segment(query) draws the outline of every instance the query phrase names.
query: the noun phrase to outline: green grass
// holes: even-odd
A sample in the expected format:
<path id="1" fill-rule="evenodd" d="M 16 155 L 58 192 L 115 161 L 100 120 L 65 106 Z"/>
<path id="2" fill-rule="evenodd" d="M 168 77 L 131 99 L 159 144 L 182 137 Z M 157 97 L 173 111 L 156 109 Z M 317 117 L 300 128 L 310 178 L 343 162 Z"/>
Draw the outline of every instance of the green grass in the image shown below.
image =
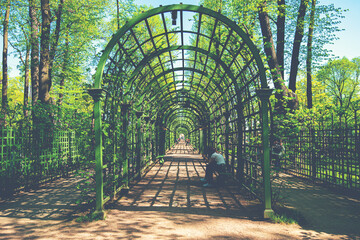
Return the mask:
<path id="1" fill-rule="evenodd" d="M 77 222 L 80 223 L 90 222 L 95 221 L 102 220 L 102 216 L 98 214 L 90 213 L 87 214 L 82 216 L 80 216 L 74 220 Z"/>
<path id="2" fill-rule="evenodd" d="M 270 220 L 275 223 L 288 224 L 297 224 L 302 226 L 306 224 L 306 220 L 305 219 L 300 212 L 294 209 L 283 207 L 278 206 L 274 208 L 275 213 L 270 217 Z"/>
<path id="3" fill-rule="evenodd" d="M 290 224 L 298 224 L 298 222 L 290 217 L 286 216 L 287 215 L 280 214 L 274 213 L 276 214 L 271 215 L 270 220 L 271 218 L 271 221 L 275 223 Z"/>

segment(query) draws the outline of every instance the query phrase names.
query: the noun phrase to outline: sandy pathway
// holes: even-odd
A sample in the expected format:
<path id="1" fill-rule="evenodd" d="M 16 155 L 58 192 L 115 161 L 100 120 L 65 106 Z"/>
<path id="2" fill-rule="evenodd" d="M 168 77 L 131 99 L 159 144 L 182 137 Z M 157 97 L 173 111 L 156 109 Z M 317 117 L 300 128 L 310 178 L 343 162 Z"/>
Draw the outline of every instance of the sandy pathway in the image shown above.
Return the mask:
<path id="1" fill-rule="evenodd" d="M 321 228 L 309 226 L 305 229 L 297 225 L 286 225 L 270 223 L 261 219 L 262 211 L 261 205 L 235 186 L 230 186 L 219 188 L 203 188 L 198 179 L 204 174 L 204 162 L 198 161 L 202 158 L 198 155 L 170 154 L 163 166 L 155 165 L 147 175 L 140 181 L 133 185 L 128 195 L 107 206 L 107 220 L 87 223 L 76 223 L 72 214 L 76 207 L 75 202 L 79 193 L 76 189 L 77 178 L 63 179 L 44 185 L 38 190 L 20 193 L 11 201 L 0 201 L 0 239 L 360 239 L 354 233 L 351 238 L 342 233 L 327 231 L 323 232 Z"/>

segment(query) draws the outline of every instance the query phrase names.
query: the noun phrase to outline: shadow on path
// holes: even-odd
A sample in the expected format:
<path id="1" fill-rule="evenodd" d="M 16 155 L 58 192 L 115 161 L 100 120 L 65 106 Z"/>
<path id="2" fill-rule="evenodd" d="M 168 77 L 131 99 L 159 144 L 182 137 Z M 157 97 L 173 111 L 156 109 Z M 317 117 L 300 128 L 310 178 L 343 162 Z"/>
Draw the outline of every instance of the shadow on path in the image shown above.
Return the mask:
<path id="1" fill-rule="evenodd" d="M 312 185 L 284 175 L 280 178 L 284 181 L 284 193 L 288 195 L 286 205 L 300 211 L 305 217 L 309 224 L 302 228 L 295 224 L 291 225 L 275 224 L 261 220 L 263 208 L 259 202 L 251 198 L 246 191 L 241 190 L 239 186 L 230 184 L 222 187 L 204 188 L 199 178 L 204 176 L 205 163 L 201 156 L 192 150 L 192 146 L 182 146 L 175 148 L 167 154 L 163 165 L 156 164 L 140 181 L 133 183 L 128 194 L 106 206 L 107 210 L 107 220 L 81 223 L 74 221 L 77 200 L 81 192 L 75 187 L 81 179 L 76 177 L 65 179 L 59 179 L 53 182 L 42 185 L 41 189 L 18 193 L 13 199 L 0 201 L 0 239 L 184 239 L 360 239 L 356 234 L 359 217 L 359 201 L 339 194 L 332 193 L 320 187 Z"/>
<path id="2" fill-rule="evenodd" d="M 332 189 L 313 183 L 307 180 L 303 180 L 287 174 L 282 173 L 278 179 L 273 184 L 274 191 L 279 188 L 284 199 L 282 201 L 285 206 L 298 212 L 304 217 L 305 221 L 304 228 L 314 230 L 320 232 L 325 232 L 331 234 L 340 234 L 347 235 L 351 238 L 360 239 L 360 199 L 357 197 L 351 197 Z"/>
<path id="3" fill-rule="evenodd" d="M 43 184 L 37 189 L 31 190 L 27 192 L 23 191 L 19 192 L 9 199 L 0 200 L 0 217 L 23 218 L 47 220 L 69 220 L 78 206 L 76 202 L 80 197 L 80 191 L 76 187 L 81 179 L 75 176 L 68 178 L 61 178 L 51 182 Z"/>
<path id="4" fill-rule="evenodd" d="M 205 174 L 205 162 L 200 155 L 191 153 L 191 155 L 185 154 L 179 154 L 176 152 L 188 152 L 191 147 L 183 144 L 179 144 L 163 158 L 165 161 L 163 165 L 157 165 L 152 168 L 142 180 L 131 186 L 129 193 L 114 204 L 109 208 L 130 211 L 153 211 L 176 212 L 216 216 L 230 216 L 238 218 L 244 218 L 259 219 L 262 215 L 262 207 L 259 201 L 252 198 L 247 191 L 243 190 L 236 184 L 209 188 L 205 188 L 200 180 Z"/>

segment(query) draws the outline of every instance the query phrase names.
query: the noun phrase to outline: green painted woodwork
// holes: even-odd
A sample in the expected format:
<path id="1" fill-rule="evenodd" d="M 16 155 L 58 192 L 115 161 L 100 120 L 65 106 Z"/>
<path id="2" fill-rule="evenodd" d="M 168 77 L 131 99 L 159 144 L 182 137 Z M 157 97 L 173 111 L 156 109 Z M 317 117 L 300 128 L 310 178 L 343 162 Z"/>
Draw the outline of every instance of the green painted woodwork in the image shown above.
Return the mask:
<path id="1" fill-rule="evenodd" d="M 128 124 L 129 120 L 128 117 L 128 113 L 130 105 L 128 104 L 121 104 L 122 125 L 122 133 L 121 131 L 122 137 L 122 153 L 123 173 L 122 173 L 124 177 L 123 181 L 124 185 L 124 188 L 128 189 L 129 187 L 129 166 L 128 153 L 127 155 L 128 149 Z"/>
<path id="2" fill-rule="evenodd" d="M 266 154 L 263 160 L 259 160 L 259 136 L 265 137 L 262 131 L 268 131 L 268 122 L 264 120 L 265 107 L 259 105 L 259 99 L 255 93 L 256 88 L 267 88 L 265 72 L 259 51 L 244 31 L 232 21 L 217 12 L 198 6 L 181 4 L 154 8 L 133 18 L 117 31 L 107 45 L 100 59 L 95 75 L 94 90 L 104 88 L 107 94 L 102 104 L 95 102 L 94 111 L 97 119 L 95 129 L 104 122 L 104 135 L 110 134 L 116 140 L 118 134 L 129 134 L 129 138 L 122 137 L 126 143 L 112 143 L 113 176 L 117 174 L 115 166 L 118 161 L 117 152 L 122 151 L 122 162 L 123 176 L 118 176 L 127 185 L 131 177 L 140 176 L 141 169 L 148 164 L 150 157 L 154 160 L 155 156 L 163 155 L 180 133 L 184 134 L 201 153 L 208 154 L 209 146 L 217 146 L 225 153 L 226 162 L 231 166 L 233 176 L 238 178 L 244 186 L 247 186 L 262 199 L 268 199 L 267 175 L 262 173 L 271 170 L 262 166 L 261 161 L 268 161 Z M 189 12 L 200 18 L 209 20 L 208 31 L 200 20 L 192 30 L 166 28 L 165 15 L 172 11 L 180 11 L 180 22 L 183 23 L 183 13 Z M 129 106 L 130 117 L 125 121 L 125 115 L 120 122 L 117 111 L 114 115 L 113 108 L 124 102 L 131 102 L 133 106 Z M 100 170 L 102 162 L 101 148 L 97 148 L 96 163 Z M 215 36 L 218 27 L 226 29 L 223 39 Z M 101 135 L 97 135 L 97 144 L 104 145 L 105 150 L 109 148 L 108 140 L 101 143 Z M 145 112 L 150 118 L 135 117 L 135 112 L 140 110 Z M 110 169 L 106 168 L 104 178 L 109 185 Z M 192 35 L 194 40 L 184 43 L 184 34 Z M 149 24 L 152 19 L 162 19 L 156 27 Z M 171 40 L 175 33 L 179 35 L 177 40 Z M 111 126 L 115 133 L 111 132 L 107 126 Z M 146 34 L 138 29 L 144 27 Z M 97 195 L 101 193 L 97 184 Z M 119 145 L 125 149 L 120 151 Z M 264 189 L 266 194 L 260 194 Z M 270 210 L 266 204 L 266 211 Z M 129 129 L 125 128 L 129 123 Z M 99 200 L 100 205 L 104 203 Z M 102 169 L 97 174 L 102 173 Z"/>
<path id="3" fill-rule="evenodd" d="M 258 95 L 261 100 L 261 110 L 263 130 L 262 135 L 263 160 L 263 167 L 264 171 L 263 175 L 264 189 L 264 201 L 265 205 L 264 218 L 269 218 L 273 213 L 271 201 L 271 193 L 270 170 L 270 146 L 269 137 L 270 133 L 268 116 L 269 108 L 268 103 L 269 105 L 269 99 L 272 93 L 273 89 L 258 89 L 257 92 Z"/>
<path id="4" fill-rule="evenodd" d="M 46 143 L 48 147 L 46 149 L 41 147 L 45 140 L 49 140 L 49 133 L 40 129 L 38 134 L 39 138 L 37 147 L 33 145 L 34 139 L 28 128 L 15 128 L 7 127 L 5 128 L 0 128 L 0 197 L 12 193 L 17 189 L 23 187 L 27 187 L 36 185 L 43 181 L 63 176 L 68 176 L 69 172 L 79 169 L 84 162 L 85 155 L 81 158 L 78 149 L 78 142 L 75 140 L 82 140 L 84 139 L 76 138 L 75 131 L 53 130 L 51 141 Z"/>
<path id="5" fill-rule="evenodd" d="M 89 90 L 89 94 L 93 97 L 94 101 L 94 113 L 95 125 L 94 129 L 95 133 L 95 170 L 96 192 L 96 204 L 95 213 L 104 216 L 104 211 L 103 207 L 104 203 L 103 180 L 103 164 L 102 145 L 103 147 L 102 140 L 102 134 L 101 111 L 101 98 L 103 97 L 103 93 L 102 89 L 95 88 Z"/>

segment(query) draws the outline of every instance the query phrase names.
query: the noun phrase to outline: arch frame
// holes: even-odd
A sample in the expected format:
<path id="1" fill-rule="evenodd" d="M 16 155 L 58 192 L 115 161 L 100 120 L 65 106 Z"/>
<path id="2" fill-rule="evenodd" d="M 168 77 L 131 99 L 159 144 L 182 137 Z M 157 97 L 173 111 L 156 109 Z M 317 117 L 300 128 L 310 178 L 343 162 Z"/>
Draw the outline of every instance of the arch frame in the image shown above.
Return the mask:
<path id="1" fill-rule="evenodd" d="M 94 98 L 95 137 L 96 187 L 96 209 L 95 213 L 100 214 L 104 217 L 103 200 L 103 185 L 102 178 L 103 174 L 102 151 L 102 142 L 101 103 L 101 98 L 103 97 L 102 82 L 105 66 L 111 51 L 123 35 L 134 26 L 140 22 L 146 19 L 161 13 L 181 10 L 195 12 L 208 15 L 224 23 L 231 28 L 231 30 L 237 33 L 246 44 L 254 58 L 258 68 L 261 87 L 257 93 L 258 97 L 260 98 L 261 104 L 263 131 L 262 137 L 263 139 L 263 150 L 264 154 L 263 159 L 265 166 L 264 170 L 266 174 L 264 177 L 265 193 L 265 206 L 264 217 L 269 217 L 273 212 L 271 206 L 271 190 L 269 174 L 270 172 L 269 166 L 270 158 L 269 153 L 268 134 L 269 130 L 268 117 L 268 102 L 271 92 L 268 87 L 265 73 L 265 69 L 259 51 L 248 36 L 235 23 L 219 13 L 200 6 L 178 4 L 176 5 L 163 6 L 149 10 L 135 17 L 128 22 L 114 34 L 112 38 L 107 45 L 100 59 L 95 75 L 95 79 L 93 88 L 89 90 L 89 94 Z M 236 96 L 240 93 L 236 88 Z M 229 78 L 233 81 L 237 81 L 231 77 Z M 221 60 L 218 64 L 224 64 Z"/>

